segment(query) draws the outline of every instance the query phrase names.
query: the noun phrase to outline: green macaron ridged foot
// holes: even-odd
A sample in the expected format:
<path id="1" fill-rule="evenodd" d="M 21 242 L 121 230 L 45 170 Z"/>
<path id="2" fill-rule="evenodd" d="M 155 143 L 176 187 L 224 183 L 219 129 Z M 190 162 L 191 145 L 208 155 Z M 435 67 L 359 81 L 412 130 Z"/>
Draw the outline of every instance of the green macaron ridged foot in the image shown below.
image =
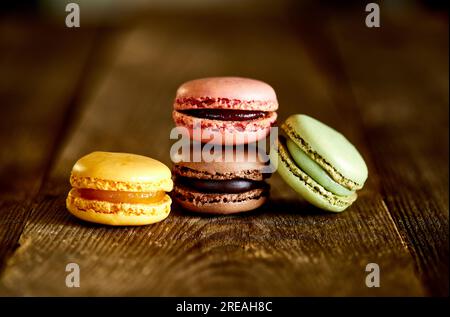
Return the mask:
<path id="1" fill-rule="evenodd" d="M 305 115 L 292 115 L 283 123 L 281 127 L 287 138 L 281 136 L 276 149 L 276 156 L 272 150 L 271 159 L 278 161 L 278 171 L 282 178 L 301 196 L 312 204 L 322 209 L 336 212 L 343 211 L 355 201 L 357 197 L 356 191 L 362 188 L 368 176 L 367 166 L 359 153 L 353 145 L 340 133 L 328 126 L 315 119 Z"/>

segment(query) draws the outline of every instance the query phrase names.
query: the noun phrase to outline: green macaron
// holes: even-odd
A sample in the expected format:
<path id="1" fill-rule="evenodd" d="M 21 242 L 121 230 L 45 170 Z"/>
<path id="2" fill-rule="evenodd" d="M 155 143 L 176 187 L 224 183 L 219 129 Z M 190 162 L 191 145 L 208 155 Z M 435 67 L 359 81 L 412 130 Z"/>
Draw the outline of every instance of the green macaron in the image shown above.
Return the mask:
<path id="1" fill-rule="evenodd" d="M 314 205 L 325 210 L 337 212 L 343 211 L 353 203 L 357 197 L 356 191 L 362 188 L 368 176 L 368 171 L 364 160 L 355 147 L 339 132 L 315 119 L 305 115 L 297 114 L 291 116 L 282 124 L 281 128 L 285 135 L 279 137 L 278 145 L 271 153 L 271 160 L 278 163 L 278 172 L 285 181 L 302 197 Z"/>

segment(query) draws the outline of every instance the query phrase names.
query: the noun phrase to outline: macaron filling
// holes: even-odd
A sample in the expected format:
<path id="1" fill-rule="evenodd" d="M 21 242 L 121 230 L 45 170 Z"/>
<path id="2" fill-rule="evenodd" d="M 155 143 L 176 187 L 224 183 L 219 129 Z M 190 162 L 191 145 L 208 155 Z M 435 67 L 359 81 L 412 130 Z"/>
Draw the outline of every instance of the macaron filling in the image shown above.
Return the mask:
<path id="1" fill-rule="evenodd" d="M 176 177 L 176 183 L 185 187 L 191 188 L 196 191 L 207 193 L 241 193 L 256 189 L 268 189 L 269 185 L 263 181 L 257 181 L 245 179 L 218 180 L 195 179 L 184 177 Z"/>
<path id="2" fill-rule="evenodd" d="M 337 195 L 344 196 L 350 195 L 355 192 L 348 189 L 334 181 L 322 167 L 314 161 L 299 147 L 291 140 L 287 138 L 286 143 L 289 153 L 291 157 L 300 169 L 302 170 L 322 186 L 329 191 Z"/>
<path id="3" fill-rule="evenodd" d="M 112 203 L 144 204 L 154 204 L 159 202 L 163 200 L 166 194 L 164 191 L 144 192 L 115 191 L 101 190 L 85 188 L 75 188 L 73 194 L 81 198 L 89 200 L 93 200 L 104 201 Z"/>
<path id="4" fill-rule="evenodd" d="M 212 120 L 229 121 L 243 121 L 254 120 L 266 117 L 268 113 L 264 111 L 250 110 L 221 109 L 211 109 L 204 108 L 200 109 L 195 109 L 179 110 L 177 111 L 193 117 Z"/>

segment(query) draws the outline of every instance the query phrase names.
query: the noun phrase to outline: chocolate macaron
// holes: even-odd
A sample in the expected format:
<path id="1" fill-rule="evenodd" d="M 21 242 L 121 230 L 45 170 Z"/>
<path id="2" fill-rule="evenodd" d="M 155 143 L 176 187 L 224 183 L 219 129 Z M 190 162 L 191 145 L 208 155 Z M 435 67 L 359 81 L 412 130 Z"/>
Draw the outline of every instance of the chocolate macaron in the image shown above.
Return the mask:
<path id="1" fill-rule="evenodd" d="M 183 159 L 174 165 L 173 170 L 173 175 L 175 175 L 175 185 L 172 195 L 173 199 L 184 208 L 196 212 L 215 214 L 229 214 L 249 211 L 257 208 L 264 204 L 269 194 L 269 186 L 264 180 L 271 175 L 265 171 L 267 166 L 258 155 L 249 155 L 246 149 L 242 154 L 241 159 L 234 159 L 234 161 L 227 161 L 225 155 L 215 159 L 211 162 L 206 161 L 202 156 L 201 161 L 195 162 Z M 236 149 L 230 150 L 236 154 Z"/>

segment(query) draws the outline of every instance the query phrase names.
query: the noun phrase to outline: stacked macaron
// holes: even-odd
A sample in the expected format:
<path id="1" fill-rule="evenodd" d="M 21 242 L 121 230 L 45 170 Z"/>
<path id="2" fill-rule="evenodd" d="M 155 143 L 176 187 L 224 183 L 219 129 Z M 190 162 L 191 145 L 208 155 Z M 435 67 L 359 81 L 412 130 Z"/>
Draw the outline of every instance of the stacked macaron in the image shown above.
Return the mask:
<path id="1" fill-rule="evenodd" d="M 275 92 L 271 86 L 258 80 L 234 77 L 217 77 L 193 80 L 182 84 L 177 91 L 174 105 L 173 118 L 176 125 L 187 128 L 193 140 L 205 143 L 211 143 L 228 145 L 245 144 L 251 143 L 265 138 L 269 132 L 270 128 L 276 120 L 278 104 Z"/>
<path id="2" fill-rule="evenodd" d="M 261 206 L 267 199 L 269 192 L 269 185 L 264 181 L 270 174 L 266 173 L 267 165 L 259 159 L 258 155 L 255 160 L 249 159 L 248 150 L 245 148 L 241 159 L 227 162 L 224 152 L 212 162 L 205 162 L 204 158 L 199 162 L 195 162 L 181 157 L 178 163 L 174 165 L 173 172 L 176 177 L 176 185 L 172 194 L 175 200 L 186 209 L 193 211 L 215 214 L 228 214 L 252 210 Z"/>
<path id="3" fill-rule="evenodd" d="M 181 85 L 177 92 L 174 104 L 173 118 L 176 125 L 187 130 L 191 140 L 203 143 L 200 149 L 200 160 L 193 162 L 190 155 L 182 155 L 182 159 L 172 157 L 174 164 L 175 185 L 172 196 L 183 207 L 191 211 L 218 214 L 227 214 L 248 211 L 260 207 L 268 197 L 269 185 L 263 180 L 271 175 L 267 171 L 267 164 L 261 160 L 261 155 L 249 155 L 249 146 L 238 147 L 235 145 L 246 145 L 265 139 L 276 120 L 278 104 L 273 88 L 266 83 L 252 79 L 232 77 L 218 77 L 194 80 Z M 212 160 L 206 160 L 202 154 L 206 144 L 221 145 L 221 153 Z"/>

